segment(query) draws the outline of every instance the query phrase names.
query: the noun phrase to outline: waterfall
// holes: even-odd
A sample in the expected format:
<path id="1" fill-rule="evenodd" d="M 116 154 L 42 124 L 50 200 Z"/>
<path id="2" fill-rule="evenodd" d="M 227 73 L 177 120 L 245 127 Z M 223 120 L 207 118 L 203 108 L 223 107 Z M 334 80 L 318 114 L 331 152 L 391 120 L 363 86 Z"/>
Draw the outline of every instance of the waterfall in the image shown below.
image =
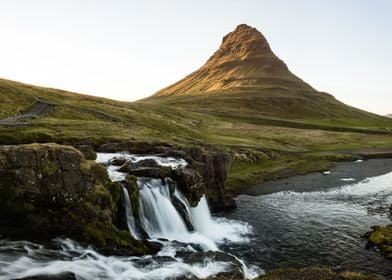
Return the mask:
<path id="1" fill-rule="evenodd" d="M 125 187 L 122 187 L 123 191 L 125 207 L 127 220 L 127 224 L 130 232 L 132 236 L 136 239 L 140 239 L 142 237 L 141 236 L 137 229 L 135 219 L 133 212 L 132 206 L 128 191 Z"/>
<path id="2" fill-rule="evenodd" d="M 163 184 L 161 179 L 155 179 L 143 178 L 138 181 L 140 197 L 140 220 L 143 228 L 150 237 L 155 240 L 160 239 L 174 240 L 186 243 L 191 243 L 196 244 L 201 248 L 206 251 L 210 250 L 214 251 L 218 250 L 216 243 L 212 240 L 199 232 L 193 232 L 188 229 L 180 214 L 172 203 L 170 190 L 168 184 Z M 190 213 L 189 201 L 176 190 L 173 195 L 174 195 L 185 205 L 187 213 Z"/>
<path id="3" fill-rule="evenodd" d="M 133 237 L 141 239 L 147 234 L 153 241 L 160 242 L 163 246 L 157 254 L 138 257 L 134 256 L 104 256 L 88 247 L 84 247 L 69 239 L 63 240 L 59 239 L 54 241 L 57 249 L 27 242 L 19 241 L 0 240 L 0 279 L 15 279 L 45 275 L 51 276 L 63 273 L 74 273 L 78 279 L 88 280 L 93 279 L 141 279 L 212 278 L 233 268 L 233 258 L 241 264 L 245 277 L 251 279 L 262 273 L 259 269 L 249 268 L 238 258 L 228 253 L 229 259 L 215 259 L 202 254 L 189 263 L 176 253 L 191 254 L 202 251 L 219 251 L 217 244 L 225 242 L 249 242 L 248 235 L 252 232 L 246 223 L 221 218 L 211 217 L 206 198 L 202 197 L 197 207 L 191 207 L 185 196 L 166 180 L 142 178 L 138 180 L 140 199 L 140 206 L 139 219 L 134 216 L 131 200 L 127 189 L 123 187 L 124 202 L 128 227 Z M 97 161 L 107 165 L 111 180 L 120 182 L 126 178 L 126 173 L 118 172 L 118 166 L 109 165 L 109 160 L 115 157 L 124 157 L 134 162 L 146 158 L 152 158 L 160 164 L 174 168 L 186 165 L 186 161 L 170 158 L 165 158 L 154 156 L 139 156 L 122 153 L 115 154 L 98 154 Z"/>
<path id="4" fill-rule="evenodd" d="M 185 234 L 187 231 L 186 225 L 171 202 L 169 188 L 167 184 L 162 184 L 161 179 L 143 179 L 138 181 L 140 196 L 140 203 L 141 209 L 140 217 L 143 228 L 151 238 L 161 238 L 174 239 L 179 235 Z"/>

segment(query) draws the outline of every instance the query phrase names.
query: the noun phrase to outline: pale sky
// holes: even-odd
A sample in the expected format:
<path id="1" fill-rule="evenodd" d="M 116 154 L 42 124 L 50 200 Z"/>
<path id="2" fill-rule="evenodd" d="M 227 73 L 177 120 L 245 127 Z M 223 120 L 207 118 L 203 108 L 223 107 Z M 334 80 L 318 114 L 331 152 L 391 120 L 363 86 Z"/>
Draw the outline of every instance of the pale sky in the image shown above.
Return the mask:
<path id="1" fill-rule="evenodd" d="M 52 87 L 121 100 L 135 100 L 148 96 L 199 68 L 219 46 L 224 35 L 234 29 L 238 24 L 245 23 L 255 27 L 265 35 L 275 53 L 286 62 L 292 72 L 319 90 L 328 92 L 345 103 L 380 114 L 392 113 L 392 1 L 385 0 L 196 0 L 148 1 L 94 0 L 0 0 L 0 77 L 38 85 Z"/>

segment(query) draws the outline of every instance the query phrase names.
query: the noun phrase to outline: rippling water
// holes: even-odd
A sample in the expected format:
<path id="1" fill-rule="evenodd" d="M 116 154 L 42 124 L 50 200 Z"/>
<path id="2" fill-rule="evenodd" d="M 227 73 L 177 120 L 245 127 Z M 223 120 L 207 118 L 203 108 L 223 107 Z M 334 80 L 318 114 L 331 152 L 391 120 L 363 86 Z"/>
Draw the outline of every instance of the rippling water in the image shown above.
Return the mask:
<path id="1" fill-rule="evenodd" d="M 358 183 L 347 183 L 343 186 L 336 187 L 330 186 L 329 190 L 308 192 L 282 192 L 259 196 L 242 195 L 237 198 L 239 208 L 234 212 L 227 214 L 227 218 L 245 220 L 253 226 L 255 235 L 253 240 L 249 245 L 241 246 L 233 246 L 229 248 L 247 261 L 254 263 L 266 270 L 282 267 L 329 266 L 339 270 L 351 270 L 379 274 L 392 279 L 392 262 L 387 260 L 378 252 L 366 249 L 366 239 L 360 237 L 365 233 L 369 231 L 371 226 L 391 223 L 389 215 L 389 207 L 392 203 L 392 173 L 383 175 L 366 179 Z"/>
<path id="2" fill-rule="evenodd" d="M 205 247 L 210 250 L 221 250 L 244 260 L 249 267 L 243 266 L 244 274 L 251 278 L 266 270 L 284 267 L 329 266 L 338 270 L 348 270 L 383 275 L 387 279 L 392 279 L 392 262 L 387 260 L 378 252 L 366 249 L 366 239 L 360 237 L 370 230 L 371 226 L 391 223 L 388 207 L 392 204 L 392 172 L 379 176 L 368 178 L 363 174 L 367 165 L 357 165 L 352 168 L 335 170 L 324 175 L 316 175 L 293 178 L 282 181 L 283 186 L 270 186 L 284 191 L 256 196 L 242 195 L 237 197 L 238 209 L 221 217 L 211 217 L 204 198 L 198 207 L 188 211 L 198 232 L 188 233 L 186 229 L 181 230 L 180 239 L 166 234 L 166 241 L 162 241 L 163 249 L 156 256 L 133 257 L 103 256 L 90 248 L 82 246 L 71 240 L 57 240 L 44 246 L 24 241 L 12 241 L 0 240 L 0 280 L 42 274 L 53 274 L 65 272 L 73 272 L 81 279 L 159 279 L 191 276 L 201 278 L 215 275 L 228 270 L 231 262 L 212 259 L 205 255 L 195 262 L 187 263 L 175 253 L 184 252 L 191 255 L 196 252 L 194 245 L 214 245 Z M 178 160 L 153 157 L 158 161 L 171 166 L 187 164 Z M 120 180 L 124 175 L 108 167 L 113 179 Z M 391 161 L 376 162 L 389 170 Z M 116 154 L 99 156 L 103 163 Z M 372 165 L 375 173 L 379 165 Z M 169 223 L 164 229 L 174 226 Z M 135 157 L 135 162 L 141 158 Z"/>

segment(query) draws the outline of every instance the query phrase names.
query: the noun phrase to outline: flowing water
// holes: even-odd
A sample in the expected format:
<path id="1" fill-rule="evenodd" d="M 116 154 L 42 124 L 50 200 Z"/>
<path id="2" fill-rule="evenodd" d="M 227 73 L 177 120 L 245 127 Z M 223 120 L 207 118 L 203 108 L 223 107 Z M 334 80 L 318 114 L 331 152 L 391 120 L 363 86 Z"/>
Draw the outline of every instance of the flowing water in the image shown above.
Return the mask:
<path id="1" fill-rule="evenodd" d="M 140 197 L 140 224 L 149 239 L 162 245 L 162 249 L 154 256 L 135 257 L 103 256 L 91 248 L 85 247 L 71 240 L 55 240 L 44 245 L 36 244 L 24 241 L 14 241 L 0 240 L 0 279 L 8 279 L 39 275 L 52 275 L 72 272 L 80 279 L 160 279 L 186 277 L 206 278 L 232 269 L 233 265 L 239 266 L 245 278 L 252 278 L 263 272 L 259 269 L 251 265 L 247 266 L 243 261 L 229 253 L 225 254 L 231 258 L 218 258 L 207 253 L 213 251 L 218 252 L 223 244 L 237 244 L 249 242 L 252 228 L 245 223 L 224 218 L 212 218 L 204 196 L 196 207 L 191 208 L 185 197 L 176 189 L 170 190 L 169 185 L 165 180 L 148 178 L 140 178 L 138 182 Z M 183 160 L 153 156 L 139 156 L 124 154 L 99 154 L 97 161 L 106 164 L 114 157 L 124 157 L 133 162 L 137 162 L 144 159 L 153 159 L 163 166 L 177 168 L 188 164 Z M 129 230 L 134 237 L 138 239 L 143 235 L 137 225 L 132 208 L 132 204 L 127 189 L 123 188 L 125 206 Z M 171 200 L 174 195 L 182 205 L 194 229 L 189 229 Z M 113 181 L 122 181 L 127 175 L 117 171 L 118 167 L 109 165 L 108 170 L 110 177 Z M 197 254 L 198 258 L 185 261 L 186 257 L 191 254 Z"/>
<path id="2" fill-rule="evenodd" d="M 284 191 L 258 196 L 241 195 L 237 197 L 238 209 L 219 217 L 212 217 L 204 196 L 196 207 L 192 208 L 184 196 L 176 189 L 171 189 L 168 183 L 161 179 L 140 178 L 138 182 L 140 197 L 140 225 L 136 224 L 127 190 L 123 188 L 129 231 L 137 238 L 142 237 L 141 228 L 152 241 L 161 243 L 162 249 L 155 255 L 139 257 L 115 256 L 104 256 L 71 240 L 55 240 L 44 245 L 39 245 L 24 241 L 14 241 L 0 240 L 0 279 L 9 279 L 37 275 L 72 272 L 80 279 L 159 279 L 185 277 L 205 278 L 230 270 L 233 260 L 241 264 L 244 277 L 251 278 L 263 273 L 262 269 L 268 270 L 280 267 L 329 266 L 339 270 L 352 270 L 380 274 L 392 280 L 392 263 L 383 258 L 379 252 L 366 249 L 366 240 L 360 237 L 373 225 L 390 223 L 388 209 L 392 201 L 392 173 L 359 180 L 342 177 L 336 185 L 324 186 L 318 190 L 297 192 L 293 191 Z M 148 158 L 152 158 L 162 165 L 178 168 L 187 164 L 184 160 L 151 156 L 139 156 L 124 154 L 99 154 L 97 161 L 107 164 L 114 157 L 121 156 L 135 162 Z M 122 181 L 126 174 L 117 171 L 118 167 L 109 165 L 108 170 L 112 181 Z M 174 196 L 180 204 L 192 227 L 184 221 L 181 214 L 171 201 Z M 207 251 L 224 252 L 233 259 L 216 259 L 208 255 Z M 183 256 L 185 255 L 199 254 L 199 259 L 190 261 Z M 324 176 L 334 176 L 330 172 Z M 304 185 L 309 184 L 304 178 Z"/>
<path id="3" fill-rule="evenodd" d="M 392 173 L 365 179 L 356 183 L 352 183 L 353 179 L 344 181 L 351 182 L 339 187 L 330 186 L 328 190 L 321 191 L 301 192 L 286 191 L 259 196 L 242 195 L 236 198 L 239 206 L 236 211 L 227 214 L 226 218 L 245 220 L 254 228 L 254 236 L 251 243 L 238 246 L 234 245 L 227 246 L 226 250 L 235 252 L 245 260 L 251 261 L 266 270 L 284 267 L 329 266 L 339 270 L 351 270 L 382 275 L 387 279 L 392 279 L 392 262 L 385 259 L 380 253 L 373 249 L 366 249 L 367 240 L 362 237 L 374 225 L 383 225 L 391 223 L 389 207 L 392 203 Z"/>

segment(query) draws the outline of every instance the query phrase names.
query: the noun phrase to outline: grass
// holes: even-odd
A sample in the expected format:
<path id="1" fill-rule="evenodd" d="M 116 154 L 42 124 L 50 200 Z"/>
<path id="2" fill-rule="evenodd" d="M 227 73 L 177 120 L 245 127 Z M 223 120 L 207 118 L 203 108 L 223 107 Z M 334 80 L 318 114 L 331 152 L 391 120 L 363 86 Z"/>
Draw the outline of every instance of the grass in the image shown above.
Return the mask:
<path id="1" fill-rule="evenodd" d="M 76 143 L 88 140 L 95 144 L 115 141 L 132 140 L 151 141 L 155 140 L 183 145 L 193 145 L 214 144 L 230 154 L 233 159 L 227 184 L 230 189 L 235 190 L 245 185 L 254 184 L 279 177 L 325 169 L 331 161 L 352 160 L 349 150 L 379 147 L 392 148 L 392 135 L 384 130 L 392 124 L 392 120 L 379 117 L 367 119 L 365 115 L 366 122 L 358 121 L 363 127 L 347 118 L 344 125 L 338 127 L 338 122 L 326 119 L 317 120 L 301 119 L 286 119 L 235 113 L 226 108 L 226 112 L 197 111 L 154 102 L 150 103 L 142 102 L 122 102 L 47 88 L 43 88 L 0 79 L 0 99 L 4 101 L 2 108 L 2 118 L 23 112 L 33 105 L 34 100 L 40 99 L 52 103 L 52 108 L 47 114 L 30 119 L 28 126 L 14 127 L 0 126 L 0 144 L 14 144 L 38 142 Z"/>
<path id="2" fill-rule="evenodd" d="M 392 122 L 390 119 L 367 112 L 345 105 L 327 94 L 318 92 L 314 90 L 307 92 L 292 90 L 286 91 L 278 90 L 262 89 L 254 92 L 239 92 L 208 94 L 201 93 L 176 96 L 149 98 L 145 101 L 154 104 L 168 105 L 193 111 L 198 111 L 225 117 L 244 118 L 248 123 L 252 117 L 255 122 L 263 124 L 279 125 L 302 128 L 318 129 L 318 127 L 331 127 L 336 131 L 338 127 L 345 128 L 356 128 L 379 129 L 392 128 Z"/>

